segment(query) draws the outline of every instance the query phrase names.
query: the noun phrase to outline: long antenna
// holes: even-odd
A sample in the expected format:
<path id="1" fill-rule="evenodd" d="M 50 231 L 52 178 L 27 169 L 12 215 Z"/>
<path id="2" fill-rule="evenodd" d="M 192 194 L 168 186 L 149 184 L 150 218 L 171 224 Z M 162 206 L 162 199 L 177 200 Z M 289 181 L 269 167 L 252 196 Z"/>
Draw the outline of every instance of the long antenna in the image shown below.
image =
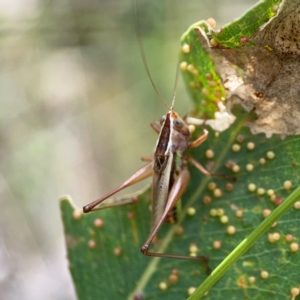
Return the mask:
<path id="1" fill-rule="evenodd" d="M 169 109 L 173 109 L 175 102 L 176 95 L 177 89 L 178 78 L 179 76 L 178 77 L 179 73 L 179 66 L 177 63 L 176 72 L 175 79 L 175 83 L 173 92 L 173 96 L 171 106 L 172 107 Z"/>
<path id="2" fill-rule="evenodd" d="M 135 25 L 135 29 L 139 46 L 140 49 L 143 62 L 145 68 L 148 76 L 153 87 L 155 91 L 161 100 L 168 109 L 173 109 L 175 99 L 177 83 L 178 73 L 178 68 L 177 66 L 176 79 L 175 86 L 174 90 L 172 103 L 171 107 L 169 106 L 157 89 L 150 73 L 146 58 L 144 49 L 141 38 L 140 27 L 140 21 L 138 13 L 138 0 L 135 0 L 135 21 L 136 19 Z"/>

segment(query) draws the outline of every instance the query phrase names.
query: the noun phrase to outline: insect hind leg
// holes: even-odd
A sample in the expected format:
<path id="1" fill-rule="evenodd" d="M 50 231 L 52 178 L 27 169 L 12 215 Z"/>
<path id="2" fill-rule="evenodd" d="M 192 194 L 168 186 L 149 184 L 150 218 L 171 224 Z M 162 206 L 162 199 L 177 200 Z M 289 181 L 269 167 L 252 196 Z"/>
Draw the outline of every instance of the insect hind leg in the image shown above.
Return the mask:
<path id="1" fill-rule="evenodd" d="M 185 159 L 191 163 L 201 172 L 205 175 L 207 176 L 216 177 L 224 178 L 232 181 L 236 181 L 236 177 L 233 177 L 226 174 L 212 173 L 211 173 L 204 168 L 200 163 L 191 157 L 190 156 L 186 156 Z"/>

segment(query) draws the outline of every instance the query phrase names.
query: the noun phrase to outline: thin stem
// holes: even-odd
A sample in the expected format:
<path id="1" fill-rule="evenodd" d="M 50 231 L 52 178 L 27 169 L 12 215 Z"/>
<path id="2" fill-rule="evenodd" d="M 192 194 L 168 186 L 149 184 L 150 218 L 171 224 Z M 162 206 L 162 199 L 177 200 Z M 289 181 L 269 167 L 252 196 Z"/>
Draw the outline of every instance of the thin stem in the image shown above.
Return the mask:
<path id="1" fill-rule="evenodd" d="M 254 244 L 284 213 L 293 206 L 295 202 L 299 200 L 300 196 L 300 187 L 298 187 L 289 197 L 284 200 L 280 206 L 279 206 L 246 238 L 227 256 L 211 274 L 197 289 L 187 300 L 198 300 L 217 282 L 236 261 L 250 248 L 254 245 Z"/>

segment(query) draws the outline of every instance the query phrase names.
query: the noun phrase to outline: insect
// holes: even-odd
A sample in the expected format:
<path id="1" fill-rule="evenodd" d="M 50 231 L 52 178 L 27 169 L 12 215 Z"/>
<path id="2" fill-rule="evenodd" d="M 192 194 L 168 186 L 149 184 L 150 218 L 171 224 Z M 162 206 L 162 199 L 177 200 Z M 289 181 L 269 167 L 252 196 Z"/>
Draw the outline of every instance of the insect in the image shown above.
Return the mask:
<path id="1" fill-rule="evenodd" d="M 148 163 L 138 170 L 122 184 L 100 198 L 83 207 L 83 212 L 87 213 L 95 210 L 132 203 L 136 201 L 134 198 L 130 199 L 125 199 L 115 203 L 103 206 L 98 206 L 104 201 L 118 192 L 148 177 L 152 176 L 152 215 L 150 235 L 142 247 L 141 252 L 145 255 L 150 256 L 186 259 L 201 260 L 207 264 L 207 257 L 203 256 L 193 256 L 165 253 L 157 253 L 148 250 L 152 242 L 163 222 L 175 223 L 175 207 L 186 189 L 190 179 L 190 173 L 187 166 L 187 162 L 193 164 L 199 171 L 208 176 L 226 177 L 226 175 L 220 174 L 212 174 L 205 169 L 202 165 L 193 158 L 185 153 L 186 150 L 198 147 L 207 139 L 209 133 L 205 128 L 203 135 L 193 141 L 189 141 L 191 134 L 190 128 L 185 118 L 181 118 L 174 110 L 178 72 L 178 66 L 177 68 L 175 84 L 171 106 L 168 105 L 158 91 L 150 74 L 145 56 L 143 47 L 140 36 L 138 15 L 136 13 L 137 19 L 137 36 L 141 51 L 142 59 L 149 78 L 157 94 L 161 100 L 168 109 L 167 113 L 161 118 L 160 122 L 152 122 L 151 127 L 159 134 L 154 153 L 152 157 L 145 157 L 141 159 Z"/>

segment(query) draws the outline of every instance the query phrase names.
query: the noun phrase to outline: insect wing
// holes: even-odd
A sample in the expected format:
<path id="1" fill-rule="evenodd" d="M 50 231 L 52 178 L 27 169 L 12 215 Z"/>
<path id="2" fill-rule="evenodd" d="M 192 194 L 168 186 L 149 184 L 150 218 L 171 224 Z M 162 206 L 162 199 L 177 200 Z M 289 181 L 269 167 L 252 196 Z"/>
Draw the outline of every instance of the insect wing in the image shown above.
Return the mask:
<path id="1" fill-rule="evenodd" d="M 174 170 L 175 158 L 174 154 L 170 151 L 169 155 L 165 157 L 166 160 L 164 169 L 160 174 L 157 170 L 153 169 L 152 193 L 152 213 L 151 230 L 153 229 L 160 219 L 163 213 L 167 203 L 169 194 L 170 186 L 172 179 Z"/>

